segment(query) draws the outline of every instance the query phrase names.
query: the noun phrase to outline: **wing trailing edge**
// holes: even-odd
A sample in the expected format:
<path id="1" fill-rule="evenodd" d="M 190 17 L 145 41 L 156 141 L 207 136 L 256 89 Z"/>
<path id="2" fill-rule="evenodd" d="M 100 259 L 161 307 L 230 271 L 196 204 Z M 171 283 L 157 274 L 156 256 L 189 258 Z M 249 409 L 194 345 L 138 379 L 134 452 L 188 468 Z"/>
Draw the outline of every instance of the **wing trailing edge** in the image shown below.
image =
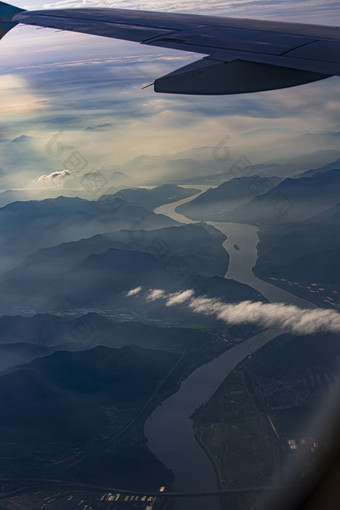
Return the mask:
<path id="1" fill-rule="evenodd" d="M 198 61 L 181 68 L 155 81 L 154 88 L 156 92 L 180 94 L 214 95 L 233 94 L 256 92 L 290 87 L 324 79 L 330 75 L 265 64 L 238 60 L 223 62 L 208 58 L 204 58 Z"/>

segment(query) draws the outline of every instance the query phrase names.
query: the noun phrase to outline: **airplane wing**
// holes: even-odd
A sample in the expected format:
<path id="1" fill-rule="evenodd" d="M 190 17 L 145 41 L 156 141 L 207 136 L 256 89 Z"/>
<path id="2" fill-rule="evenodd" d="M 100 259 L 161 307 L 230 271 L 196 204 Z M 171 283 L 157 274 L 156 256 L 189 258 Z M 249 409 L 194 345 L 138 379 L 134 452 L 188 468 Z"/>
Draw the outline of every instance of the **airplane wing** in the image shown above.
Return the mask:
<path id="1" fill-rule="evenodd" d="M 179 50 L 201 54 L 204 58 L 155 80 L 154 87 L 155 92 L 211 95 L 244 93 L 284 88 L 319 80 L 335 75 L 340 76 L 340 29 L 336 27 L 234 18 L 102 8 L 85 8 L 26 11 L 0 2 L 0 31 L 8 30 L 19 23 L 96 35 L 138 42 L 145 45 Z"/>

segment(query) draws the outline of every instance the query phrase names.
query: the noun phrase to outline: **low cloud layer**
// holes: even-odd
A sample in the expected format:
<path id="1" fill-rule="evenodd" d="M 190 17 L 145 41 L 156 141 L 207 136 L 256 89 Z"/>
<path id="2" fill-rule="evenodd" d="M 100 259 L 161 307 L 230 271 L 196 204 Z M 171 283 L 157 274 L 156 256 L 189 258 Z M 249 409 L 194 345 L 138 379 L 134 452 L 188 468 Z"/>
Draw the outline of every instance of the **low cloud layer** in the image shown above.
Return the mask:
<path id="1" fill-rule="evenodd" d="M 265 328 L 278 328 L 295 334 L 304 335 L 326 332 L 333 333 L 340 333 L 340 313 L 330 309 L 305 309 L 292 305 L 286 305 L 282 303 L 268 303 L 245 301 L 235 304 L 227 304 L 218 299 L 203 297 L 195 297 L 194 290 L 187 290 L 176 293 L 167 293 L 161 289 L 146 290 L 144 296 L 147 301 L 161 301 L 166 306 L 186 306 L 188 310 L 218 319 L 229 325 L 251 324 Z M 144 290 L 140 287 L 129 292 L 128 296 L 140 295 Z"/>

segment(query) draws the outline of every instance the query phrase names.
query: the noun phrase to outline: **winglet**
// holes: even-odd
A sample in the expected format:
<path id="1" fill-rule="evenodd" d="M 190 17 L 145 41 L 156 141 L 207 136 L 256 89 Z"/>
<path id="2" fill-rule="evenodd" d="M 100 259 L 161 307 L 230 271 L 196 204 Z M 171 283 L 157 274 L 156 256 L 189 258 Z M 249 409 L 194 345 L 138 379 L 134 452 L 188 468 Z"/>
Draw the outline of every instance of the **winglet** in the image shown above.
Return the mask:
<path id="1" fill-rule="evenodd" d="M 17 22 L 15 22 L 11 21 L 13 16 L 18 13 L 24 11 L 24 9 L 18 8 L 9 4 L 3 3 L 5 2 L 0 2 L 0 39 L 10 30 L 15 26 L 17 25 Z"/>

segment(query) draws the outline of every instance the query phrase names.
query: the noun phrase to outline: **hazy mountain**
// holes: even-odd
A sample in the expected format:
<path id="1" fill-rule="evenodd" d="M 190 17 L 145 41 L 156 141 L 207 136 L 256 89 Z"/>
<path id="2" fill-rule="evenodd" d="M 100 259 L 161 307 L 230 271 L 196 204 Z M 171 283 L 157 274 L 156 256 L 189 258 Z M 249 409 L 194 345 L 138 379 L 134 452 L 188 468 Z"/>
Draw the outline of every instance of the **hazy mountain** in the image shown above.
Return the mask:
<path id="1" fill-rule="evenodd" d="M 264 178 L 256 175 L 245 177 L 235 178 L 223 183 L 216 188 L 211 188 L 188 203 L 178 206 L 176 211 L 194 220 L 228 221 L 228 212 L 238 206 L 247 202 L 254 197 L 264 193 L 275 186 L 281 180 L 276 177 Z"/>
<path id="2" fill-rule="evenodd" d="M 52 353 L 57 350 L 52 347 L 39 346 L 34 344 L 23 343 L 17 342 L 19 343 L 4 344 L 0 344 L 0 372 L 11 367 L 29 362 L 34 359 L 46 356 Z"/>
<path id="3" fill-rule="evenodd" d="M 98 236 L 39 250 L 30 256 L 21 264 L 4 274 L 0 283 L 0 291 L 6 298 L 3 303 L 3 310 L 12 310 L 5 307 L 18 305 L 22 308 L 45 310 L 53 309 L 59 301 L 67 297 L 73 302 L 87 303 L 91 306 L 102 306 L 104 302 L 112 305 L 119 296 L 139 284 L 151 287 L 163 284 L 169 289 L 178 289 L 177 280 L 183 272 L 192 278 L 196 274 L 207 276 L 224 275 L 227 271 L 229 259 L 227 252 L 221 247 L 226 237 L 210 225 L 198 224 L 146 231 L 142 230 L 132 231 L 127 230 Z M 40 303 L 45 303 L 42 309 Z"/>
<path id="4" fill-rule="evenodd" d="M 317 172 L 315 175 L 298 177 L 294 179 L 290 178 L 286 179 L 266 193 L 259 195 L 250 201 L 236 208 L 228 213 L 228 219 L 235 222 L 254 224 L 276 224 L 292 222 L 296 223 L 306 219 L 316 213 L 326 209 L 335 204 L 339 201 L 340 187 L 340 169 L 332 169 L 325 172 Z"/>
<path id="5" fill-rule="evenodd" d="M 4 167 L 8 167 L 17 171 L 27 171 L 35 166 L 37 168 L 42 168 L 47 163 L 48 157 L 45 151 L 39 150 L 37 144 L 38 140 L 32 136 L 22 135 L 10 140 L 2 143 L 1 157 L 0 159 L 1 163 Z"/>
<path id="6" fill-rule="evenodd" d="M 300 172 L 305 172 L 307 168 L 322 168 L 337 161 L 340 155 L 340 150 L 326 149 L 324 150 L 319 150 L 306 154 L 302 154 L 289 158 L 280 158 L 269 163 L 259 164 L 254 164 L 254 170 L 260 169 L 261 175 L 267 175 L 266 168 L 275 168 L 276 174 L 285 177 L 297 176 Z M 338 138 L 339 133 L 335 134 Z"/>
<path id="7" fill-rule="evenodd" d="M 177 389 L 181 381 L 193 370 L 209 358 L 205 352 L 198 355 L 192 352 L 181 357 L 177 354 L 131 346 L 115 349 L 100 346 L 93 349 L 74 353 L 62 351 L 14 368 L 8 373 L 0 375 L 0 396 L 2 404 L 2 417 L 0 428 L 3 450 L 7 455 L 3 464 L 3 477 L 9 477 L 39 479 L 43 478 L 60 479 L 64 477 L 90 484 L 147 490 L 158 490 L 162 483 L 170 484 L 173 476 L 148 450 L 143 432 L 145 419 L 154 407 Z"/>
<path id="8" fill-rule="evenodd" d="M 142 347 L 173 352 L 182 352 L 184 348 L 189 346 L 193 349 L 199 349 L 203 345 L 211 342 L 211 336 L 209 332 L 189 328 L 183 329 L 152 325 L 134 321 L 118 322 L 93 312 L 76 317 L 59 316 L 50 314 L 41 314 L 30 317 L 17 316 L 6 316 L 0 317 L 0 347 L 9 353 L 21 348 L 33 353 L 45 352 L 44 349 L 62 350 L 79 350 L 100 345 L 116 348 L 134 344 Z"/>
<path id="9" fill-rule="evenodd" d="M 164 181 L 171 184 L 181 185 L 200 184 L 218 184 L 227 178 L 232 176 L 230 170 L 231 164 L 221 164 L 221 161 L 214 158 L 214 146 L 205 151 L 203 157 L 195 151 L 181 154 L 158 156 L 142 155 L 128 162 L 122 166 L 123 172 L 130 174 L 138 184 L 157 185 L 164 183 Z"/>
<path id="10" fill-rule="evenodd" d="M 137 179 L 139 174 L 142 177 L 146 176 L 150 184 L 158 184 L 164 181 L 165 177 L 168 183 L 181 184 L 200 183 L 209 175 L 211 178 L 215 172 L 220 170 L 220 165 L 211 158 L 210 162 L 204 161 L 200 161 L 193 157 L 180 157 L 156 156 L 142 155 L 128 162 L 123 166 L 123 170 L 129 172 L 133 172 Z"/>
<path id="11" fill-rule="evenodd" d="M 314 216 L 303 222 L 297 222 L 293 224 L 285 224 L 279 227 L 269 227 L 260 231 L 259 258 L 255 267 L 255 272 L 260 276 L 272 276 L 300 282 L 313 282 L 333 284 L 340 284 L 340 271 L 339 267 L 340 255 L 340 203 Z"/>
<path id="12" fill-rule="evenodd" d="M 105 411 L 105 407 L 141 406 L 153 392 L 157 383 L 170 369 L 177 359 L 177 355 L 169 353 L 143 349 L 131 346 L 116 350 L 101 346 L 90 350 L 73 353 L 61 351 L 44 358 L 40 358 L 18 368 L 9 374 L 0 376 L 0 398 L 2 403 L 3 419 L 0 425 L 2 441 L 68 441 L 79 441 L 91 439 L 100 430 L 109 425 L 109 421 Z"/>
<path id="13" fill-rule="evenodd" d="M 73 326 L 76 326 L 78 319 L 64 317 L 48 314 L 39 314 L 32 316 L 22 316 L 16 315 L 0 317 L 0 344 L 16 343 L 20 342 L 40 346 L 53 346 L 62 344 L 70 340 L 70 336 L 68 333 Z"/>
<path id="14" fill-rule="evenodd" d="M 131 204 L 119 198 L 108 200 L 90 201 L 77 198 L 58 197 L 58 198 L 39 201 L 14 202 L 0 209 L 0 236 L 2 269 L 15 264 L 18 260 L 22 260 L 26 255 L 42 247 L 52 246 L 60 243 L 79 239 L 100 233 L 137 227 L 145 230 L 167 226 L 174 225 L 175 221 L 162 215 L 158 215 L 139 206 Z"/>
<path id="15" fill-rule="evenodd" d="M 320 150 L 307 154 L 298 155 L 291 158 L 280 158 L 274 157 L 267 161 L 262 160 L 262 154 L 255 154 L 252 147 L 249 152 L 245 146 L 240 149 L 230 147 L 227 138 L 221 145 L 209 146 L 188 150 L 172 155 L 156 156 L 142 155 L 126 163 L 121 170 L 133 176 L 135 182 L 148 185 L 162 183 L 166 179 L 167 183 L 182 184 L 198 184 L 219 185 L 228 179 L 253 175 L 258 175 L 263 178 L 277 176 L 284 178 L 294 176 L 308 168 L 321 167 L 338 158 L 340 154 L 339 150 Z M 337 140 L 334 134 L 335 144 Z"/>
<path id="16" fill-rule="evenodd" d="M 338 158 L 338 159 L 328 164 L 321 167 L 308 170 L 300 174 L 301 177 L 305 176 L 306 177 L 312 177 L 318 174 L 322 174 L 328 172 L 329 170 L 338 169 L 340 168 L 340 158 Z"/>
<path id="17" fill-rule="evenodd" d="M 0 193 L 0 207 L 3 207 L 12 202 L 16 201 L 20 201 L 29 199 L 29 198 L 25 192 L 14 190 L 7 190 Z"/>
<path id="18" fill-rule="evenodd" d="M 141 286 L 147 289 L 158 287 L 171 292 L 193 288 L 200 294 L 205 293 L 211 296 L 223 297 L 230 302 L 236 302 L 245 299 L 262 299 L 261 295 L 246 285 L 219 277 L 212 277 L 199 272 L 206 263 L 204 259 L 193 255 L 177 257 L 152 256 L 148 253 L 111 248 L 103 253 L 91 255 L 77 265 L 54 278 L 52 268 L 49 275 L 49 280 L 40 278 L 34 279 L 34 274 L 25 279 L 22 272 L 11 271 L 11 277 L 0 282 L 0 292 L 3 297 L 1 310 L 12 313 L 16 310 L 34 310 L 35 312 L 55 310 L 92 309 L 98 310 L 103 309 L 119 309 L 126 314 L 136 302 L 126 299 L 126 293 L 137 286 Z M 177 311 L 171 311 L 173 318 L 182 315 Z M 186 315 L 190 315 L 188 311 L 184 310 Z"/>
<path id="19" fill-rule="evenodd" d="M 112 243 L 112 247 L 137 250 L 148 253 L 152 256 L 196 256 L 207 261 L 207 267 L 202 266 L 201 272 L 224 275 L 227 269 L 229 257 L 222 245 L 226 238 L 220 231 L 213 227 L 202 222 L 203 223 L 189 224 L 144 232 L 139 230 L 119 231 L 105 236 Z"/>
<path id="20" fill-rule="evenodd" d="M 1 295 L 6 297 L 7 306 L 16 306 L 37 310 L 49 310 L 58 306 L 60 302 L 65 300 L 69 301 L 71 308 L 85 307 L 98 308 L 105 306 L 117 306 L 126 292 L 138 285 L 152 288 L 156 285 L 169 290 L 178 290 L 178 284 L 175 278 L 164 268 L 160 262 L 149 254 L 130 250 L 121 250 L 113 248 L 99 254 L 92 254 L 76 266 L 54 279 L 53 270 L 50 271 L 49 281 L 31 278 L 22 278 L 22 272 L 16 277 L 16 270 L 11 272 L 10 278 L 3 280 L 0 284 Z M 180 258 L 181 267 L 190 268 L 193 274 L 197 274 L 202 265 L 202 259 L 197 256 L 189 256 Z"/>
<path id="21" fill-rule="evenodd" d="M 105 199 L 118 198 L 122 199 L 132 204 L 141 206 L 149 210 L 153 210 L 163 204 L 174 202 L 198 193 L 198 189 L 184 188 L 171 184 L 164 184 L 151 189 L 143 188 L 134 188 L 122 189 L 110 197 L 105 195 L 100 199 Z"/>

